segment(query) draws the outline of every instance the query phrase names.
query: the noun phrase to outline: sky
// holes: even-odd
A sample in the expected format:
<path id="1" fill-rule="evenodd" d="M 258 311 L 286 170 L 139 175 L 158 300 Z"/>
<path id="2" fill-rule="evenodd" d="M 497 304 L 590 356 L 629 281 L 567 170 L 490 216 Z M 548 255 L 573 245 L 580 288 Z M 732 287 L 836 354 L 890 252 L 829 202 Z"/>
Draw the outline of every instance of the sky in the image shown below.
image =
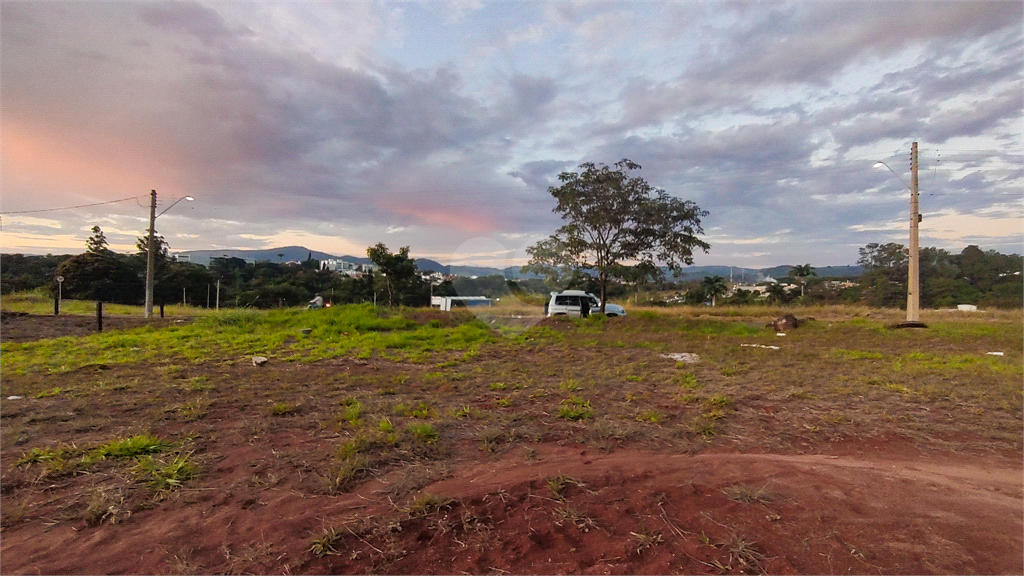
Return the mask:
<path id="1" fill-rule="evenodd" d="M 93 226 L 100 225 L 114 250 L 129 252 L 148 227 L 150 189 L 158 192 L 157 230 L 175 251 L 303 246 L 337 255 L 361 256 L 378 242 L 447 264 L 522 265 L 528 248 L 562 224 L 548 189 L 584 162 L 612 164 L 625 157 L 637 163 L 647 182 L 710 212 L 701 222 L 711 251 L 695 253 L 695 264 L 755 267 L 808 263 L 817 266 L 854 264 L 867 243 L 909 243 L 910 147 L 920 145 L 921 244 L 958 252 L 971 243 L 1005 253 L 1024 253 L 1024 2 L 1008 2 L 439 2 L 57 2 L 43 1 L 0 3 L 0 251 L 7 253 L 80 253 Z"/>

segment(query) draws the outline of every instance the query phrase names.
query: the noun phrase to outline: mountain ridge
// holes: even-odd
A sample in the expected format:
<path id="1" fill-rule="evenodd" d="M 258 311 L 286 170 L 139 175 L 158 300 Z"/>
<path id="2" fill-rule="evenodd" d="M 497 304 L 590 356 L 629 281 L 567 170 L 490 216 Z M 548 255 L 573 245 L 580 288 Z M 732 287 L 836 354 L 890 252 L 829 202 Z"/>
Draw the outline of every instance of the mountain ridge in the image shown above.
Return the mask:
<path id="1" fill-rule="evenodd" d="M 272 262 L 302 261 L 311 258 L 319 260 L 332 259 L 346 260 L 359 264 L 371 263 L 369 258 L 349 255 L 338 256 L 300 246 L 287 246 L 267 249 L 234 249 L 181 251 L 173 254 L 179 258 L 185 256 L 189 261 L 206 266 L 211 258 L 227 256 Z M 776 279 L 786 277 L 793 265 L 782 265 L 765 268 L 753 268 L 718 265 L 685 267 L 677 277 L 666 269 L 666 278 L 684 281 L 699 280 L 706 276 L 718 275 L 736 282 L 752 282 L 763 281 L 770 277 Z M 520 273 L 520 267 L 514 266 L 502 269 L 490 267 L 465 265 L 448 265 L 426 258 L 415 258 L 418 269 L 462 276 L 476 276 L 499 275 L 509 279 L 537 278 L 537 275 Z M 814 267 L 818 277 L 857 277 L 864 271 L 859 265 Z"/>

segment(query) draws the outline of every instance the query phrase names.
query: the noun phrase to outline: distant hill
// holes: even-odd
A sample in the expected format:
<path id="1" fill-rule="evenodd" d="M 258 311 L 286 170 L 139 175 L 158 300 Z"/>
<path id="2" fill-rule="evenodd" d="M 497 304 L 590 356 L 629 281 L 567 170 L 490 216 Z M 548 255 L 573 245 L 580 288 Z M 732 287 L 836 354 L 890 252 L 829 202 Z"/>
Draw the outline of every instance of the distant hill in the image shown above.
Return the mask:
<path id="1" fill-rule="evenodd" d="M 191 262 L 207 266 L 211 258 L 227 256 L 273 262 L 303 261 L 310 257 L 317 260 L 340 259 L 360 264 L 370 263 L 369 257 L 337 256 L 299 246 L 288 246 L 277 248 L 254 250 L 202 250 L 178 252 L 176 256 L 186 256 Z M 783 265 L 770 268 L 758 269 L 723 266 L 696 266 L 684 268 L 676 280 L 700 280 L 707 276 L 717 275 L 738 282 L 752 282 L 763 281 L 770 277 L 778 279 L 786 277 L 793 266 Z M 475 266 L 445 265 L 430 259 L 416 258 L 417 269 L 461 276 L 478 276 L 498 275 L 511 279 L 536 278 L 534 274 L 524 274 L 515 266 L 503 269 Z M 861 266 L 826 266 L 814 269 L 817 277 L 857 277 L 863 272 Z M 666 269 L 666 277 L 672 279 L 673 275 Z"/>

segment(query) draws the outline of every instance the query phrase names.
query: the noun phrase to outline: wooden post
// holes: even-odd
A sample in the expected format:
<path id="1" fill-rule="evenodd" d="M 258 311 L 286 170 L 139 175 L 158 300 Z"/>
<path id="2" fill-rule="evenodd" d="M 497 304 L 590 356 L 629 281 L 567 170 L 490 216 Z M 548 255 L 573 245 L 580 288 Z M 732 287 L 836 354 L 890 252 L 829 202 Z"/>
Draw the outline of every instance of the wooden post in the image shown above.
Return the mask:
<path id="1" fill-rule="evenodd" d="M 96 314 L 97 324 L 97 328 L 98 332 L 102 332 L 102 313 L 103 301 L 97 301 Z"/>
<path id="2" fill-rule="evenodd" d="M 164 317 L 164 306 L 165 306 L 164 302 L 161 302 L 160 305 L 160 318 L 163 319 Z"/>
<path id="3" fill-rule="evenodd" d="M 54 314 L 55 316 L 59 315 L 59 308 L 60 300 L 58 296 L 55 296 L 54 303 Z"/>

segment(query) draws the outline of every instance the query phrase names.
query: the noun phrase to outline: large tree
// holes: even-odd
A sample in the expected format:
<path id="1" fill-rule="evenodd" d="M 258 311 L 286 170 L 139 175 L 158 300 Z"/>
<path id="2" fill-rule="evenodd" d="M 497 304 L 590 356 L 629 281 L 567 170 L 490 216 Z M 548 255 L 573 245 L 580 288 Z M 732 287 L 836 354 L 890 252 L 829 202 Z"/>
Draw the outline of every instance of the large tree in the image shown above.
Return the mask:
<path id="1" fill-rule="evenodd" d="M 715 306 L 717 297 L 723 295 L 729 290 L 725 280 L 722 276 L 716 275 L 714 276 L 705 276 L 701 284 L 701 287 L 705 295 L 710 297 L 712 301 L 712 307 Z"/>
<path id="2" fill-rule="evenodd" d="M 391 253 L 385 244 L 380 243 L 367 249 L 367 255 L 377 267 L 381 273 L 378 277 L 381 286 L 388 295 L 388 305 L 393 307 L 396 301 L 407 304 L 413 304 L 417 278 L 415 260 L 409 257 L 409 246 L 403 247 L 396 253 Z"/>
<path id="3" fill-rule="evenodd" d="M 809 277 L 817 275 L 813 267 L 809 264 L 797 265 L 790 269 L 789 275 L 799 280 L 801 288 L 801 297 L 803 297 L 805 293 L 805 286 Z"/>
<path id="4" fill-rule="evenodd" d="M 559 175 L 560 186 L 548 188 L 557 203 L 553 211 L 559 213 L 565 223 L 550 237 L 527 249 L 531 259 L 523 270 L 555 277 L 571 271 L 594 273 L 601 293 L 601 310 L 603 314 L 609 280 L 629 278 L 628 269 L 638 267 L 644 270 L 666 266 L 674 272 L 693 262 L 693 250 L 698 247 L 706 252 L 710 246 L 697 237 L 703 233 L 700 219 L 708 214 L 692 202 L 679 199 L 653 187 L 642 178 L 630 174 L 641 165 L 624 158 L 613 166 L 584 163 L 579 166 L 579 172 L 564 172 Z"/>

